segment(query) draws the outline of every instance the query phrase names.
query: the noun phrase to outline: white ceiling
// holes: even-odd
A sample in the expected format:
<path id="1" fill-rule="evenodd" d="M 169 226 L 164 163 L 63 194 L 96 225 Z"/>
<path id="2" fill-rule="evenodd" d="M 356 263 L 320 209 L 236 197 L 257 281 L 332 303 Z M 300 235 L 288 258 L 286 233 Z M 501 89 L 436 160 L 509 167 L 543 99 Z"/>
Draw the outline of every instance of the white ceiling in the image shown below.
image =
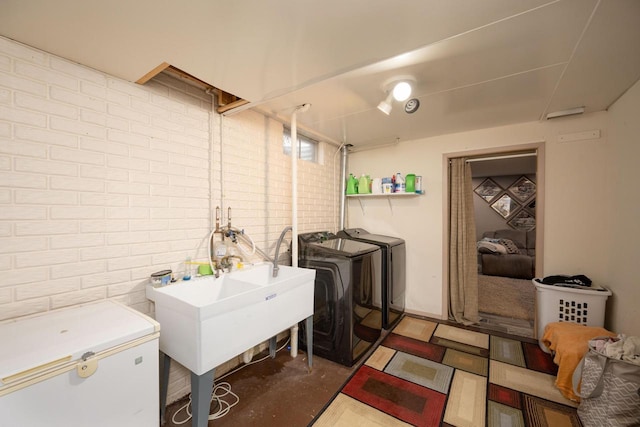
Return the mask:
<path id="1" fill-rule="evenodd" d="M 254 107 L 286 119 L 297 105 L 310 102 L 312 109 L 298 116 L 298 123 L 336 142 L 346 142 L 361 148 L 448 133 L 542 119 L 550 112 L 582 106 L 589 112 L 606 109 L 640 78 L 640 0 L 419 0 L 322 0 L 237 0 L 233 1 L 211 0 L 1 0 L 0 5 L 0 34 L 124 79 L 136 82 L 165 61 L 209 84 L 250 101 L 246 108 Z M 417 81 L 413 97 L 420 99 L 421 107 L 415 114 L 406 114 L 399 102 L 388 117 L 375 108 L 384 97 L 383 83 L 392 77 L 411 74 Z"/>

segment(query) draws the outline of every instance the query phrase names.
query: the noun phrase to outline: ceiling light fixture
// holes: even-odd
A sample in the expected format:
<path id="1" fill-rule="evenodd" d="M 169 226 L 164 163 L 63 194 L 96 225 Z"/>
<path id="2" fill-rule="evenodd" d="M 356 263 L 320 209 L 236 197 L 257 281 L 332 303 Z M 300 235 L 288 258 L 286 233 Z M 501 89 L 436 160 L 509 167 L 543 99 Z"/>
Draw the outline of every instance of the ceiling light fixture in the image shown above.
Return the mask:
<path id="1" fill-rule="evenodd" d="M 378 109 L 387 115 L 389 115 L 392 109 L 393 92 L 391 91 L 384 100 L 379 103 L 377 107 Z"/>
<path id="2" fill-rule="evenodd" d="M 393 96 L 395 100 L 401 102 L 407 100 L 410 96 L 412 91 L 412 87 L 409 83 L 405 81 L 401 81 L 396 84 L 393 89 Z"/>
<path id="3" fill-rule="evenodd" d="M 382 86 L 383 91 L 387 94 L 384 100 L 379 103 L 377 107 L 378 109 L 387 115 L 389 115 L 392 109 L 392 104 L 393 100 L 401 102 L 405 101 L 411 96 L 412 90 L 412 84 L 410 84 L 416 80 L 411 76 L 401 76 L 392 78 L 386 81 Z"/>

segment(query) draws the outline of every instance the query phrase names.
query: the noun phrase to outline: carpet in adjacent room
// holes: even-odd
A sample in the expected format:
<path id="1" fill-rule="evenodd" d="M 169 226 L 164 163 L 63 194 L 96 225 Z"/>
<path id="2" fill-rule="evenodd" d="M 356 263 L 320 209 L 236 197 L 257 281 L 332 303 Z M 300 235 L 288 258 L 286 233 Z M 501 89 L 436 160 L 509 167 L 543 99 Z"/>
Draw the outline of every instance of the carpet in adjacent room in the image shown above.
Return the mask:
<path id="1" fill-rule="evenodd" d="M 531 280 L 527 280 L 495 276 L 482 275 L 478 275 L 478 297 L 479 311 L 485 313 L 493 314 L 507 318 L 530 320 L 534 319 L 535 286 Z"/>

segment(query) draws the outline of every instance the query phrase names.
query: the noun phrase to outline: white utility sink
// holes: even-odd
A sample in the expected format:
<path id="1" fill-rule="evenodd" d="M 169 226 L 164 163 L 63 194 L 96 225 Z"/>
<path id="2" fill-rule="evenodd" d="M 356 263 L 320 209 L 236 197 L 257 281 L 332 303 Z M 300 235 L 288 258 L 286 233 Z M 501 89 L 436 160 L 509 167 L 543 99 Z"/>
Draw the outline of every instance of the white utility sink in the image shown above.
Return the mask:
<path id="1" fill-rule="evenodd" d="M 273 265 L 261 264 L 221 275 L 218 279 L 211 276 L 202 277 L 157 288 L 147 285 L 146 297 L 155 302 L 156 320 L 161 324 L 160 350 L 196 374 L 201 375 L 239 354 L 270 338 L 313 315 L 315 270 L 280 265 L 278 277 L 272 277 Z"/>

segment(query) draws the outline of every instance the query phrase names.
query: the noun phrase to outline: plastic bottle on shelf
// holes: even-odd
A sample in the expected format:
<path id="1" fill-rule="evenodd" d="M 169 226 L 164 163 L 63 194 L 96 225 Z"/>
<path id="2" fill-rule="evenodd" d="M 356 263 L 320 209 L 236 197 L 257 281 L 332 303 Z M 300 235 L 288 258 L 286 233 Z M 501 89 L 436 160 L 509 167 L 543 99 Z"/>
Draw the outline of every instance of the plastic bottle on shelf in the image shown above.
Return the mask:
<path id="1" fill-rule="evenodd" d="M 369 194 L 370 192 L 370 185 L 368 177 L 364 174 L 362 174 L 358 183 L 358 193 L 361 194 Z"/>
<path id="2" fill-rule="evenodd" d="M 385 177 L 381 179 L 382 183 L 382 192 L 383 194 L 387 194 L 392 193 L 394 188 L 393 185 L 393 179 L 390 177 Z"/>
<path id="3" fill-rule="evenodd" d="M 346 192 L 346 194 L 357 194 L 358 192 L 358 180 L 354 177 L 352 173 L 351 173 L 347 181 Z"/>
<path id="4" fill-rule="evenodd" d="M 416 178 L 415 174 L 407 174 L 406 177 L 406 192 L 408 193 L 412 193 L 416 192 L 416 185 L 415 187 L 416 182 Z"/>
<path id="5" fill-rule="evenodd" d="M 398 172 L 395 176 L 395 193 L 405 193 L 405 183 L 404 178 L 403 178 L 401 173 Z"/>

